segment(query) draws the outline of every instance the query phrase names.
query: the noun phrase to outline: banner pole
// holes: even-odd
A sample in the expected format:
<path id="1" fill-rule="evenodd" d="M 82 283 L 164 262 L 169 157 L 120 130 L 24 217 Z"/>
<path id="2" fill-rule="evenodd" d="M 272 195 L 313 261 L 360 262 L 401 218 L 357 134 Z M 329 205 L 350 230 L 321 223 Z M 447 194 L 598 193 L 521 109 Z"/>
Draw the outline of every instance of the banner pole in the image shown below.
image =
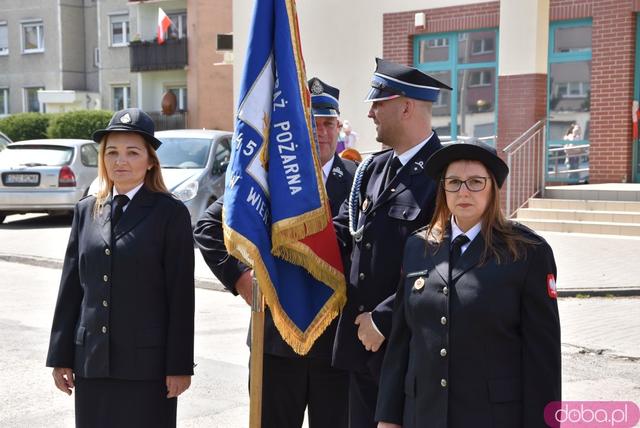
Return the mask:
<path id="1" fill-rule="evenodd" d="M 261 428 L 262 399 L 263 367 L 264 333 L 264 299 L 255 277 L 252 278 L 252 305 L 251 328 L 251 345 L 250 368 L 250 419 L 249 424 L 250 428 Z"/>

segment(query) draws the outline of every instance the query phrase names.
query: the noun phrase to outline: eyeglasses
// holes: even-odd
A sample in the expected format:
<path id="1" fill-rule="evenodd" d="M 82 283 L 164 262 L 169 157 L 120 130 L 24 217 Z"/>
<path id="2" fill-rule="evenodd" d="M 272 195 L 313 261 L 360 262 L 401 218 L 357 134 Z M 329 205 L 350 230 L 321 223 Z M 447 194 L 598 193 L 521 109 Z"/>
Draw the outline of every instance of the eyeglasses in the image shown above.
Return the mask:
<path id="1" fill-rule="evenodd" d="M 474 192 L 479 192 L 485 189 L 487 181 L 490 177 L 482 177 L 479 176 L 475 177 L 471 177 L 466 180 L 462 180 L 457 178 L 445 178 L 440 181 L 442 181 L 444 190 L 448 192 L 459 192 L 463 184 L 464 184 L 469 191 Z"/>

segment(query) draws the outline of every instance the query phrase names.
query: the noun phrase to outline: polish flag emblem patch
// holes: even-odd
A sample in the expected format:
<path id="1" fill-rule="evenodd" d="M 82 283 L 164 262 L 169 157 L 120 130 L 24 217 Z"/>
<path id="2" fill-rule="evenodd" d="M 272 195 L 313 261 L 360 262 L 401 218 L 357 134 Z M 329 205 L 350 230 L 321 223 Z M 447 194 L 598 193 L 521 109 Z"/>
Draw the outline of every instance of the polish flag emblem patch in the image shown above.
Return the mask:
<path id="1" fill-rule="evenodd" d="M 551 273 L 547 275 L 547 291 L 550 298 L 556 299 L 557 297 L 557 290 L 555 276 Z"/>

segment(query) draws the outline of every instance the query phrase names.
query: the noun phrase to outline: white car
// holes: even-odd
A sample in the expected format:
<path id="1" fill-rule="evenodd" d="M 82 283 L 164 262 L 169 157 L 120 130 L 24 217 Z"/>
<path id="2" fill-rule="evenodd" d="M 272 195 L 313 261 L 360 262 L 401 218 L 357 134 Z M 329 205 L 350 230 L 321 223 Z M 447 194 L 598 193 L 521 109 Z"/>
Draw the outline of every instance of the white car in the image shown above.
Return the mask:
<path id="1" fill-rule="evenodd" d="M 0 151 L 2 151 L 6 146 L 12 142 L 12 140 L 5 134 L 1 132 L 0 133 Z"/>
<path id="2" fill-rule="evenodd" d="M 86 195 L 91 182 L 97 177 L 98 144 L 90 140 L 72 139 L 44 139 L 10 143 L 0 153 L 0 223 L 2 223 L 7 215 L 20 213 L 37 212 L 53 213 L 70 211 L 81 198 Z"/>
<path id="3" fill-rule="evenodd" d="M 224 193 L 225 172 L 230 158 L 232 133 L 226 131 L 210 130 L 184 129 L 159 131 L 154 134 L 162 143 L 157 152 L 164 181 L 170 191 L 185 204 L 191 214 L 191 221 L 193 226 L 206 208 Z M 99 184 L 96 179 L 91 185 L 89 193 L 94 195 L 97 191 Z"/>

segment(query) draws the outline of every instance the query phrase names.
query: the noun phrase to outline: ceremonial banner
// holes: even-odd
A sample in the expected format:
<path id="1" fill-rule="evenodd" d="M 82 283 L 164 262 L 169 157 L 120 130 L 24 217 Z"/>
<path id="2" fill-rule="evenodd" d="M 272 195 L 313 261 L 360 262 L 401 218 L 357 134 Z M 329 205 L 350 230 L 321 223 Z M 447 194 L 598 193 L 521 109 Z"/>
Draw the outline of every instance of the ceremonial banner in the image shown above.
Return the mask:
<path id="1" fill-rule="evenodd" d="M 340 311 L 346 301 L 346 288 L 342 264 L 320 166 L 297 24 L 294 0 L 256 0 L 237 112 L 231 159 L 227 170 L 223 212 L 225 244 L 230 253 L 252 267 L 275 323 L 284 340 L 299 354 L 306 354 L 314 342 Z"/>

